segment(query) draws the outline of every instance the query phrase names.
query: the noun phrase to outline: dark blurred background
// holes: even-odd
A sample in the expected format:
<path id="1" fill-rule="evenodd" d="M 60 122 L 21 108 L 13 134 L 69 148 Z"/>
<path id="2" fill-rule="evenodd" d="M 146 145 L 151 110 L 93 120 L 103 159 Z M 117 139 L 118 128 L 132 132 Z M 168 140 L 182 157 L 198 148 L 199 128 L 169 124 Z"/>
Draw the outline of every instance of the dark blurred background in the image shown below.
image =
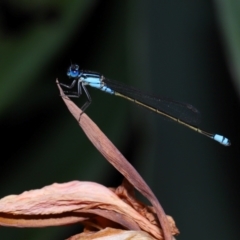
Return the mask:
<path id="1" fill-rule="evenodd" d="M 238 239 L 240 233 L 238 224 L 239 210 L 239 142 L 240 44 L 240 7 L 238 0 L 226 1 L 145 1 L 141 0 L 121 1 L 95 1 L 91 0 L 71 1 L 32 1 L 0 0 L 0 113 L 1 151 L 0 198 L 10 194 L 18 194 L 26 190 L 35 189 L 57 182 L 65 182 L 73 180 L 94 181 L 113 187 L 119 186 L 122 179 L 93 146 L 86 137 L 61 100 L 55 81 L 57 76 L 61 82 L 68 83 L 66 71 L 71 62 L 78 63 L 81 68 L 99 72 L 107 77 L 136 87 L 159 96 L 167 96 L 180 101 L 189 103 L 200 109 L 202 117 L 201 128 L 210 132 L 222 134 L 232 141 L 232 147 L 225 147 L 178 124 L 168 121 L 129 102 L 94 89 L 89 89 L 93 102 L 86 112 L 137 169 L 155 193 L 167 214 L 173 216 L 181 233 L 177 239 Z M 73 226 L 34 229 L 0 228 L 0 239 L 64 239 L 82 230 L 77 223 Z M 85 97 L 74 101 L 80 106 L 84 103 Z"/>

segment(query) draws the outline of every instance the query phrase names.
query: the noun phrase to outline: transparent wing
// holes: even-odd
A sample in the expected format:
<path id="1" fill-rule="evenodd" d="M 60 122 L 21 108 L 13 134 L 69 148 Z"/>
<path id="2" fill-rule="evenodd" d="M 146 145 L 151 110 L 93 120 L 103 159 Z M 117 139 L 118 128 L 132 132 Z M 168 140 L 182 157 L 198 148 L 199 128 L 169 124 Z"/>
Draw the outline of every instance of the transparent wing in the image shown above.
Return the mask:
<path id="1" fill-rule="evenodd" d="M 172 100 L 172 99 L 164 97 L 158 97 L 151 95 L 149 95 L 139 90 L 134 88 L 112 80 L 107 79 L 103 79 L 104 84 L 108 87 L 115 91 L 130 98 L 138 101 L 148 106 L 158 110 L 191 125 L 197 126 L 200 122 L 201 115 L 199 111 L 194 107 L 192 105 Z"/>

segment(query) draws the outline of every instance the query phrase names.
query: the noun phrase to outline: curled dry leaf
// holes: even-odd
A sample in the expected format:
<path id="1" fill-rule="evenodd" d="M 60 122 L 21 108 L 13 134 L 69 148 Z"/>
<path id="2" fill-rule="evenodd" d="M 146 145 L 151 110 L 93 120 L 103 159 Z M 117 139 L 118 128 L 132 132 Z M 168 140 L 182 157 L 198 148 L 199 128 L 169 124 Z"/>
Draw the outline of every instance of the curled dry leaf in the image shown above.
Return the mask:
<path id="1" fill-rule="evenodd" d="M 91 119 L 66 96 L 64 94 L 57 80 L 58 87 L 63 100 L 71 113 L 78 122 L 79 125 L 85 133 L 88 138 L 96 148 L 106 159 L 111 164 L 133 185 L 135 189 L 136 189 L 151 202 L 155 210 L 163 232 L 164 240 L 172 240 L 171 226 L 163 209 L 158 200 L 154 194 L 151 189 L 136 170 L 126 159 L 106 136 Z"/>
<path id="2" fill-rule="evenodd" d="M 91 230 L 101 230 L 110 227 L 120 229 L 141 230 L 149 234 L 156 239 L 163 239 L 161 230 L 157 224 L 153 223 L 143 215 L 138 212 L 130 205 L 111 190 L 99 184 L 92 182 L 85 182 L 73 181 L 68 183 L 50 185 L 38 190 L 26 191 L 19 195 L 11 195 L 4 198 L 0 199 L 0 225 L 4 226 L 27 227 L 36 227 L 53 226 L 69 224 L 80 222 L 85 225 L 86 229 Z M 173 235 L 178 232 L 175 226 L 171 230 Z M 170 225 L 174 224 L 169 220 Z"/>
<path id="3" fill-rule="evenodd" d="M 69 238 L 73 239 L 158 239 L 172 240 L 174 235 L 179 233 L 172 218 L 166 215 L 163 209 L 152 191 L 139 174 L 95 124 L 90 120 L 86 114 L 82 114 L 80 119 L 81 110 L 67 97 L 63 96 L 63 100 L 89 139 L 101 153 L 126 179 L 122 185 L 116 189 L 109 189 L 97 183 L 73 181 L 68 183 L 50 185 L 38 190 L 33 190 L 25 192 L 19 195 L 13 195 L 0 199 L 0 226 L 30 227 L 38 227 L 63 225 L 81 222 L 85 227 L 85 232 Z M 134 195 L 134 188 L 144 195 L 151 203 L 152 207 L 147 206 L 136 199 Z M 61 88 L 59 87 L 61 95 L 63 95 Z"/>

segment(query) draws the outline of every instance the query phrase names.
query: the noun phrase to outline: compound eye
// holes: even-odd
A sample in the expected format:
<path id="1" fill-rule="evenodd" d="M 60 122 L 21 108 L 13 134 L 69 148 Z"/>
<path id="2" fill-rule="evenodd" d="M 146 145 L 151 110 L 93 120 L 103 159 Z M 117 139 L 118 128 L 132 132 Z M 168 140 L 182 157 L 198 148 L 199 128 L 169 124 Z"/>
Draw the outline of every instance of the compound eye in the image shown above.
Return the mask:
<path id="1" fill-rule="evenodd" d="M 79 66 L 75 64 L 72 64 L 69 68 L 67 72 L 67 75 L 71 78 L 75 78 L 80 75 L 78 74 L 80 73 L 79 70 Z"/>

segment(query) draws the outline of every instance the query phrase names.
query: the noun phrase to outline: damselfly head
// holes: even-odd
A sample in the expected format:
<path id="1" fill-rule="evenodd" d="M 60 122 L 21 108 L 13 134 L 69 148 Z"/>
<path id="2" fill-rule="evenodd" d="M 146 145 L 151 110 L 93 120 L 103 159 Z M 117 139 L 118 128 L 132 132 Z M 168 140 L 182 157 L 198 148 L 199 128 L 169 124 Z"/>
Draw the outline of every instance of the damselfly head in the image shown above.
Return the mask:
<path id="1" fill-rule="evenodd" d="M 68 70 L 67 72 L 67 76 L 71 78 L 75 78 L 79 76 L 80 72 L 79 70 L 79 66 L 76 64 L 71 64 L 71 65 Z"/>

